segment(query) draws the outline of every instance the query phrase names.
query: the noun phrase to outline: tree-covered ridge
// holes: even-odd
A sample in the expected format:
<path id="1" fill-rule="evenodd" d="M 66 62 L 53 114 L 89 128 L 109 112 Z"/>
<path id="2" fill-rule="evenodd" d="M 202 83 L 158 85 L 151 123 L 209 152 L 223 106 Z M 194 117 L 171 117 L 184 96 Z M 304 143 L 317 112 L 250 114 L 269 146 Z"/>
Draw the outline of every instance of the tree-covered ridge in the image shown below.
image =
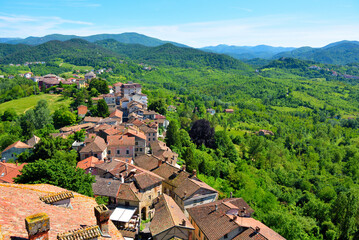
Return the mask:
<path id="1" fill-rule="evenodd" d="M 101 46 L 136 61 L 158 66 L 169 66 L 187 68 L 210 67 L 224 70 L 233 69 L 243 70 L 247 71 L 251 69 L 249 66 L 240 61 L 228 56 L 217 54 L 204 52 L 196 49 L 190 48 L 178 47 L 171 44 L 166 44 L 155 47 L 148 47 L 137 45 L 131 45 L 119 43 L 113 40 L 98 41 L 95 43 Z"/>
<path id="2" fill-rule="evenodd" d="M 359 63 L 359 43 L 354 41 L 350 42 L 351 41 L 341 41 L 343 42 L 334 43 L 329 45 L 322 48 L 315 48 L 305 47 L 299 48 L 289 52 L 279 53 L 272 58 L 277 59 L 281 57 L 289 57 L 301 59 L 305 60 L 309 60 L 322 63 L 331 64 L 343 65 L 353 63 Z"/>
<path id="3" fill-rule="evenodd" d="M 14 45 L 17 46 L 21 46 L 21 48 L 15 48 L 14 52 L 10 52 L 5 56 L 0 59 L 1 63 L 19 63 L 21 64 L 27 62 L 43 61 L 47 62 L 56 58 L 61 58 L 65 61 L 77 65 L 90 65 L 94 66 L 109 59 L 119 57 L 116 53 L 112 52 L 92 43 L 79 39 L 73 39 L 64 42 L 58 41 L 51 41 L 37 46 L 33 46 L 25 49 L 22 46 L 24 45 Z"/>

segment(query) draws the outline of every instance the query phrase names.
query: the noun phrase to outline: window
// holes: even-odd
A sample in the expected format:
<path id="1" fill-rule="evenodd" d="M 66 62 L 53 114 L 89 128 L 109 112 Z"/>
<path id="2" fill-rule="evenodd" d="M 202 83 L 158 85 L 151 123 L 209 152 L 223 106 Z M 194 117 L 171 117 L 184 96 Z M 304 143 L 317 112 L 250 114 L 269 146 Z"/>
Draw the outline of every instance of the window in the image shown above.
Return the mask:
<path id="1" fill-rule="evenodd" d="M 149 195 L 149 199 L 151 200 L 151 195 Z"/>
<path id="2" fill-rule="evenodd" d="M 128 150 L 126 150 L 126 154 L 129 154 L 131 152 Z"/>
<path id="3" fill-rule="evenodd" d="M 99 156 L 97 154 L 93 154 L 95 155 L 93 156 L 97 158 Z"/>
<path id="4" fill-rule="evenodd" d="M 160 191 L 158 191 L 158 197 L 160 197 Z"/>
<path id="5" fill-rule="evenodd" d="M 120 150 L 117 150 L 117 154 L 120 154 Z"/>
<path id="6" fill-rule="evenodd" d="M 153 138 L 153 141 L 155 141 L 155 138 Z"/>
<path id="7" fill-rule="evenodd" d="M 135 142 L 135 145 L 138 145 L 138 142 Z"/>
<path id="8" fill-rule="evenodd" d="M 108 150 L 108 154 L 111 154 L 111 152 L 112 151 Z"/>
<path id="9" fill-rule="evenodd" d="M 151 138 L 149 138 L 148 141 L 151 141 Z"/>
<path id="10" fill-rule="evenodd" d="M 140 148 L 140 152 L 142 152 L 142 148 Z"/>
<path id="11" fill-rule="evenodd" d="M 201 231 L 199 231 L 199 237 L 201 237 Z"/>
<path id="12" fill-rule="evenodd" d="M 136 148 L 135 151 L 138 151 L 138 148 Z"/>
<path id="13" fill-rule="evenodd" d="M 155 136 L 155 133 L 153 133 L 153 136 Z"/>
<path id="14" fill-rule="evenodd" d="M 129 206 L 129 202 L 127 201 L 125 201 L 125 206 Z"/>
<path id="15" fill-rule="evenodd" d="M 224 237 L 225 239 L 228 238 L 228 234 L 225 234 Z"/>

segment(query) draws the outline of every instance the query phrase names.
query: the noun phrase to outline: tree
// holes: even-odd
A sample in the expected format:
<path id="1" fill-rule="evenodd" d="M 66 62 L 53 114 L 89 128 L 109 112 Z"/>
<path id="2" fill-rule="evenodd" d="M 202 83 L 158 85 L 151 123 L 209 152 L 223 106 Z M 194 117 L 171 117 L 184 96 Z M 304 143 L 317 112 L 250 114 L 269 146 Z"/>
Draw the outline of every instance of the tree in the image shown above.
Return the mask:
<path id="1" fill-rule="evenodd" d="M 21 183 L 34 184 L 45 183 L 54 185 L 70 190 L 89 196 L 93 196 L 92 188 L 92 184 L 94 181 L 94 177 L 90 174 L 86 174 L 84 170 L 76 167 L 72 162 L 76 162 L 76 154 L 69 157 L 74 161 L 67 161 L 62 158 L 57 158 L 57 155 L 53 158 L 46 160 L 41 159 L 36 161 L 28 164 L 21 170 L 22 174 L 18 177 L 14 179 L 16 183 Z M 65 151 L 63 155 L 67 155 Z"/>
<path id="2" fill-rule="evenodd" d="M 207 147 L 213 147 L 214 133 L 214 128 L 211 127 L 209 121 L 205 119 L 202 119 L 195 121 L 190 131 L 189 130 L 189 134 L 192 140 L 197 146 L 201 146 L 203 144 Z"/>
<path id="3" fill-rule="evenodd" d="M 167 146 L 171 148 L 171 147 L 175 146 L 177 147 L 181 147 L 181 145 L 178 132 L 179 132 L 179 125 L 177 121 L 176 120 L 172 120 L 169 125 L 167 129 L 166 136 L 166 138 L 165 138 Z"/>
<path id="4" fill-rule="evenodd" d="M 160 99 L 156 100 L 150 103 L 148 107 L 149 110 L 152 110 L 159 113 L 160 114 L 165 115 L 167 111 L 165 103 L 163 99 Z"/>
<path id="5" fill-rule="evenodd" d="M 55 128 L 60 128 L 66 126 L 72 125 L 72 124 L 76 123 L 76 115 L 67 109 L 61 108 L 63 109 L 59 109 L 54 112 L 53 119 Z"/>
<path id="6" fill-rule="evenodd" d="M 16 111 L 12 108 L 9 108 L 8 110 L 7 108 L 2 116 L 2 121 L 12 121 L 16 120 L 18 116 L 17 115 Z"/>
<path id="7" fill-rule="evenodd" d="M 104 118 L 108 117 L 110 113 L 109 112 L 108 106 L 105 100 L 104 99 L 100 99 L 98 102 L 97 107 L 97 115 L 101 117 L 105 117 Z"/>
<path id="8" fill-rule="evenodd" d="M 29 109 L 25 114 L 21 116 L 20 120 L 20 124 L 22 131 L 22 136 L 26 139 L 28 139 L 32 137 L 33 133 L 35 130 L 35 115 L 33 109 Z"/>
<path id="9" fill-rule="evenodd" d="M 52 123 L 52 119 L 50 115 L 50 110 L 48 106 L 48 102 L 45 100 L 39 100 L 34 110 L 35 120 L 35 125 L 36 129 L 40 129 L 45 127 L 47 125 Z"/>
<path id="10" fill-rule="evenodd" d="M 89 85 L 89 89 L 95 88 L 98 92 L 102 94 L 106 94 L 109 93 L 109 90 L 107 81 L 100 79 L 92 79 Z M 92 96 L 92 91 L 91 94 Z"/>

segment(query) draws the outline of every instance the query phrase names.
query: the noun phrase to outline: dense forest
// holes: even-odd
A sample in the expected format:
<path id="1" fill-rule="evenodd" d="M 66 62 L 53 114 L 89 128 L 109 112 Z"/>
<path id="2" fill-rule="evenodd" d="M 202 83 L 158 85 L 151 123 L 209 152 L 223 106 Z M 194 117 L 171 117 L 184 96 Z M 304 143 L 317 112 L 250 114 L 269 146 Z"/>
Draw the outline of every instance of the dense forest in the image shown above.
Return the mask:
<path id="1" fill-rule="evenodd" d="M 177 108 L 165 114 L 170 121 L 165 142 L 179 154 L 181 164 L 186 164 L 188 170 L 197 169 L 200 178 L 218 190 L 221 198 L 229 197 L 232 191 L 234 197 L 243 197 L 255 211 L 255 217 L 263 222 L 288 239 L 359 239 L 359 117 L 359 89 L 358 80 L 333 75 L 328 69 L 344 74 L 357 74 L 357 64 L 339 66 L 327 65 L 287 58 L 266 62 L 260 67 L 254 67 L 224 55 L 205 53 L 193 49 L 179 48 L 168 44 L 158 47 L 128 46 L 112 41 L 104 41 L 99 44 L 108 49 L 96 55 L 107 56 L 94 66 L 98 58 L 87 59 L 98 48 L 92 48 L 70 56 L 64 49 L 50 56 L 75 65 L 112 68 L 112 72 L 101 76 L 109 83 L 133 81 L 143 84 L 143 92 L 148 95 L 150 104 L 162 105 L 165 110 L 170 104 Z M 2 149 L 16 140 L 31 136 L 25 123 L 26 114 L 18 116 L 10 110 L 1 114 L 3 120 L 0 124 L 0 145 Z M 49 138 L 34 155 L 22 157 L 33 160 L 49 146 L 63 146 L 60 150 L 47 152 L 48 164 L 60 157 L 73 161 L 74 157 L 68 151 L 69 143 Z M 91 89 L 81 92 L 73 87 L 68 87 L 63 97 L 71 98 L 74 102 L 63 109 L 70 115 L 90 94 L 99 94 L 98 87 L 93 86 L 96 91 Z M 50 132 L 55 132 L 54 122 L 56 118 L 54 113 L 43 126 L 32 126 L 33 132 L 44 136 Z M 65 75 L 73 72 L 48 56 L 48 61 L 53 63 L 42 67 Z M 81 174 L 71 187 L 91 196 L 87 188 L 78 184 L 80 180 L 87 178 Z M 50 167 L 37 164 L 32 167 L 51 172 L 62 166 Z M 1 65 L 2 74 L 15 70 L 7 65 Z M 30 175 L 25 175 L 21 181 L 40 182 L 41 179 L 28 179 Z M 19 52 L 10 56 L 27 61 Z M 274 133 L 262 136 L 257 132 L 267 130 Z M 324 71 L 308 69 L 313 65 L 319 66 Z M 217 112 L 213 116 L 206 112 L 209 107 Z M 140 63 L 151 65 L 152 70 L 144 69 Z M 224 113 L 223 109 L 233 108 L 234 113 Z M 52 184 L 58 183 L 57 179 L 50 179 Z M 84 59 L 83 63 L 73 59 Z M 34 111 L 40 111 L 38 106 Z"/>

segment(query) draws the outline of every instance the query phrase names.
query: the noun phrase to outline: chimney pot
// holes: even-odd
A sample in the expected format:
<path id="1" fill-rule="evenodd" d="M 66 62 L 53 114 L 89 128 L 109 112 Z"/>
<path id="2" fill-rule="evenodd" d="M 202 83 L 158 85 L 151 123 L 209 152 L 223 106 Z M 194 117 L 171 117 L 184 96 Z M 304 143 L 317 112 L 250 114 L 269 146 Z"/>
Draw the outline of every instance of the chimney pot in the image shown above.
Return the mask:
<path id="1" fill-rule="evenodd" d="M 215 211 L 219 210 L 218 209 L 218 204 L 215 204 Z"/>
<path id="2" fill-rule="evenodd" d="M 158 159 L 158 166 L 159 168 L 162 164 L 162 160 L 160 159 Z"/>
<path id="3" fill-rule="evenodd" d="M 196 177 L 197 171 L 196 169 L 193 169 L 192 174 L 195 178 Z"/>
<path id="4" fill-rule="evenodd" d="M 186 226 L 186 222 L 185 219 L 182 219 L 182 226 Z"/>
<path id="5" fill-rule="evenodd" d="M 100 228 L 103 235 L 109 236 L 109 224 L 110 212 L 108 208 L 103 204 L 94 207 L 94 211 L 97 222 L 97 224 Z"/>
<path id="6" fill-rule="evenodd" d="M 257 226 L 255 229 L 255 230 L 258 234 L 260 232 L 260 228 Z"/>
<path id="7" fill-rule="evenodd" d="M 25 218 L 25 222 L 27 233 L 28 231 L 28 236 L 29 240 L 34 240 L 39 239 L 48 240 L 49 238 L 48 233 L 50 229 L 50 221 L 49 216 L 45 213 L 40 213 L 38 214 L 32 215 Z"/>

